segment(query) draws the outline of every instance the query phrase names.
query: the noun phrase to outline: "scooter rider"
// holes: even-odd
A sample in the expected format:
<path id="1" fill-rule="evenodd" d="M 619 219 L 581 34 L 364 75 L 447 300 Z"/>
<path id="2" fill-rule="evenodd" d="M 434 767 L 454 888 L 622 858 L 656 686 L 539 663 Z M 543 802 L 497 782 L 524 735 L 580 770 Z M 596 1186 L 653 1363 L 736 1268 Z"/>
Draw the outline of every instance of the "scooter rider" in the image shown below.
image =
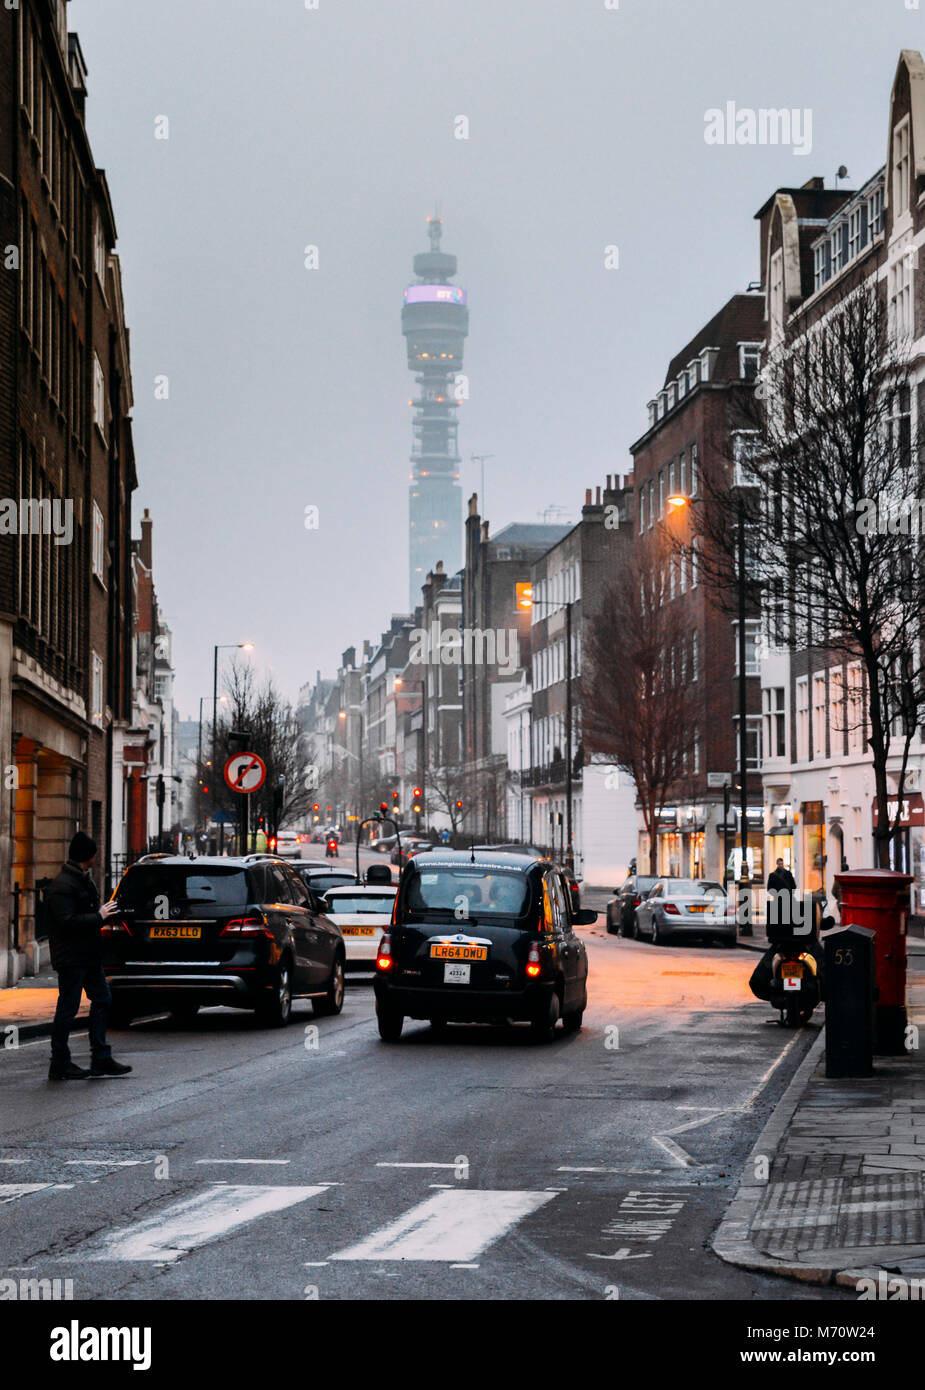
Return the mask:
<path id="1" fill-rule="evenodd" d="M 772 993 L 774 958 L 783 952 L 796 951 L 812 956 L 816 964 L 816 977 L 819 983 L 820 997 L 824 996 L 824 953 L 818 933 L 822 926 L 832 925 L 832 919 L 822 916 L 822 899 L 817 895 L 806 895 L 800 903 L 794 878 L 779 857 L 775 870 L 769 875 L 766 929 L 769 945 L 749 980 L 749 987 L 757 998 L 769 1001 Z"/>

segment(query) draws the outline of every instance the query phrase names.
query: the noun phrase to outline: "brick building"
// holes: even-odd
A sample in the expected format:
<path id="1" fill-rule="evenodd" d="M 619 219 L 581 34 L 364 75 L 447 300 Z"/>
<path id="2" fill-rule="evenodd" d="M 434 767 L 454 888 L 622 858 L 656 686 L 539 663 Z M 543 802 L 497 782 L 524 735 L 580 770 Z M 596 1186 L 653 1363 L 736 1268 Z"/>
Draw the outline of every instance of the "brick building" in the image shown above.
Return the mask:
<path id="1" fill-rule="evenodd" d="M 529 663 L 532 698 L 529 765 L 522 769 L 518 782 L 529 786 L 530 816 L 527 840 L 552 852 L 563 862 L 571 855 L 578 876 L 594 885 L 611 886 L 621 881 L 636 850 L 633 780 L 603 756 L 586 754 L 582 733 L 584 701 L 583 659 L 589 629 L 611 584 L 619 583 L 626 554 L 633 541 L 634 483 L 608 477 L 605 488 L 587 489 L 580 521 L 531 566 L 532 601 Z M 518 705 L 513 697 L 508 708 L 516 717 Z"/>
<path id="2" fill-rule="evenodd" d="M 92 834 L 102 849 L 96 871 L 103 883 L 112 846 L 113 726 L 131 721 L 133 676 L 132 641 L 131 497 L 136 484 L 131 425 L 131 381 L 114 218 L 105 174 L 95 166 L 85 127 L 86 69 L 77 37 L 67 32 L 67 0 L 25 0 L 0 10 L 0 92 L 7 117 L 0 125 L 0 215 L 5 262 L 0 281 L 0 490 L 5 512 L 0 534 L 0 762 L 6 770 L 0 806 L 0 981 L 35 969 L 40 955 L 32 942 L 35 882 L 57 871 L 77 826 Z"/>
<path id="3" fill-rule="evenodd" d="M 765 303 L 759 291 L 735 294 L 670 362 L 662 388 L 648 404 L 649 428 L 633 445 L 636 536 L 656 535 L 660 525 L 686 527 L 683 506 L 669 507 L 668 497 L 700 497 L 703 469 L 728 470 L 733 454 L 731 395 L 757 375 Z M 702 719 L 689 731 L 692 750 L 687 774 L 673 805 L 666 807 L 658 831 L 658 872 L 722 880 L 724 868 L 723 791 L 708 785 L 708 772 L 736 774 L 738 766 L 738 627 L 720 609 L 701 577 L 695 543 L 691 554 L 671 566 L 668 602 L 678 605 L 689 640 L 686 655 L 690 677 L 701 692 Z M 747 706 L 746 757 L 749 812 L 748 843 L 750 869 L 758 881 L 764 872 L 760 772 L 760 698 L 756 641 L 759 622 L 750 620 L 747 627 Z M 640 819 L 639 868 L 648 864 L 649 844 Z M 737 794 L 733 792 L 728 847 L 735 843 Z"/>
<path id="4" fill-rule="evenodd" d="M 488 841 L 507 838 L 507 728 L 503 703 L 512 686 L 520 682 L 520 667 L 529 660 L 530 612 L 517 604 L 517 585 L 530 583 L 532 564 L 569 531 L 568 526 L 538 523 L 512 523 L 491 538 L 488 523 L 478 515 L 476 495 L 470 499 L 465 538 L 466 555 L 462 579 L 462 652 L 463 754 L 466 794 L 472 809 L 466 821 L 466 833 Z"/>

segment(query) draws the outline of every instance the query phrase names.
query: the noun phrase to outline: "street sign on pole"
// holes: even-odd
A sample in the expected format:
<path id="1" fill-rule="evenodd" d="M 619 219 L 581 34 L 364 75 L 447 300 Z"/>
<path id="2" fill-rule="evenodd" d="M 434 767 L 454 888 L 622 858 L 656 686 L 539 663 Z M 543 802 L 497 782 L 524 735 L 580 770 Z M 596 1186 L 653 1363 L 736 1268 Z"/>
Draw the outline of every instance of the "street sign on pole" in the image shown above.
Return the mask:
<path id="1" fill-rule="evenodd" d="M 266 766 L 259 756 L 251 752 L 240 752 L 227 759 L 224 770 L 225 781 L 232 791 L 246 794 L 256 791 L 262 786 L 266 776 Z"/>
<path id="2" fill-rule="evenodd" d="M 707 788 L 717 788 L 730 787 L 732 783 L 732 777 L 731 773 L 725 772 L 707 772 Z"/>

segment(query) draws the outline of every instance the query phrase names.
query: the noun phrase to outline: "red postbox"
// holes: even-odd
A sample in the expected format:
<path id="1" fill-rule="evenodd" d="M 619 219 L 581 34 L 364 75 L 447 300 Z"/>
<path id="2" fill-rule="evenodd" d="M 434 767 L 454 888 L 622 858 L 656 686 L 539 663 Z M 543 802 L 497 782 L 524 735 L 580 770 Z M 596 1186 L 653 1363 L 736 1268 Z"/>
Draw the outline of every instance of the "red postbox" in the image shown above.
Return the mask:
<path id="1" fill-rule="evenodd" d="M 875 968 L 876 972 L 875 1053 L 882 1055 L 897 1055 L 906 1053 L 906 937 L 909 908 L 909 887 L 913 880 L 911 875 L 889 870 L 848 870 L 834 876 L 841 893 L 841 920 L 843 926 L 856 925 L 875 930 Z"/>

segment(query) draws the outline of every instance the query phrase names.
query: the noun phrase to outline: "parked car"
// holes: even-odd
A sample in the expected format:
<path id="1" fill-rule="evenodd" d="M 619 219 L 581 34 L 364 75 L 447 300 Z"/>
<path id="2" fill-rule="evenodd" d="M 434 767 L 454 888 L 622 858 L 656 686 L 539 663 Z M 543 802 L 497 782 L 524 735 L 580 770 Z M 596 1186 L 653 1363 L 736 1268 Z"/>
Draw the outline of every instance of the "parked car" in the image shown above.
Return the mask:
<path id="1" fill-rule="evenodd" d="M 736 920 L 734 904 L 729 903 L 726 892 L 718 882 L 700 879 L 660 878 L 636 909 L 636 937 L 649 937 L 654 945 L 665 944 L 674 937 L 699 938 L 719 941 L 726 945 L 735 945 L 737 938 Z"/>
<path id="2" fill-rule="evenodd" d="M 347 970 L 373 970 L 381 937 L 390 924 L 397 887 L 393 884 L 353 884 L 332 887 L 325 891 L 326 915 L 338 926 L 344 939 Z"/>
<path id="3" fill-rule="evenodd" d="M 606 927 L 609 934 L 621 934 L 629 938 L 636 938 L 636 908 L 658 880 L 656 876 L 648 875 L 629 875 L 621 887 L 615 889 L 613 898 L 608 902 L 606 912 Z"/>
<path id="4" fill-rule="evenodd" d="M 379 1033 L 386 1043 L 399 1040 L 405 1018 L 427 1019 L 438 1032 L 450 1021 L 527 1021 L 537 1040 L 550 1040 L 560 1018 L 565 1032 L 579 1030 L 587 1000 L 588 961 L 585 946 L 573 930 L 576 925 L 590 924 L 597 914 L 573 909 L 562 869 L 529 856 L 492 851 L 439 851 L 411 858 L 401 877 L 392 924 L 380 941 L 374 986 Z"/>
<path id="5" fill-rule="evenodd" d="M 302 836 L 297 832 L 289 830 L 280 830 L 277 835 L 276 854 L 280 857 L 297 859 L 301 857 Z"/>
<path id="6" fill-rule="evenodd" d="M 113 895 L 122 912 L 103 925 L 104 969 L 113 997 L 111 1020 L 116 1027 L 140 1013 L 167 1008 L 183 1020 L 194 1015 L 200 1006 L 222 1004 L 255 1010 L 263 1024 L 276 1027 L 289 1022 L 293 998 L 312 998 L 316 1014 L 339 1014 L 343 1003 L 345 948 L 339 928 L 325 915 L 323 898 L 308 887 L 285 860 L 255 854 L 238 858 L 169 856 L 128 866 Z"/>

